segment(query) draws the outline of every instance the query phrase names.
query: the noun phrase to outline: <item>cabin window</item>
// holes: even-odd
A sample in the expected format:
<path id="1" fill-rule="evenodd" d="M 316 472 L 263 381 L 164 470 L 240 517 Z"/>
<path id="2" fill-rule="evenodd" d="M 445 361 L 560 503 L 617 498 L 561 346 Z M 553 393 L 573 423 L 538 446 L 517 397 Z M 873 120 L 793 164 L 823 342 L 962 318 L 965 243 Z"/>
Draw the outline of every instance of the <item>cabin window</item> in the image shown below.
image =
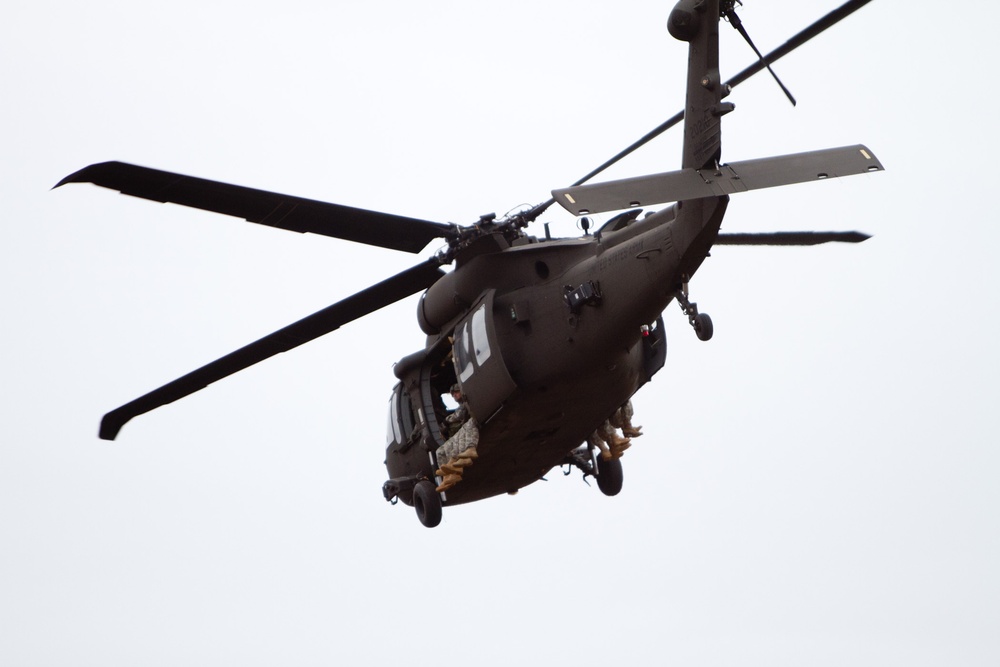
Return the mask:
<path id="1" fill-rule="evenodd" d="M 485 361 L 489 359 L 491 353 L 489 343 L 486 326 L 486 305 L 477 310 L 472 319 L 472 339 L 475 352 L 476 364 L 481 367 Z"/>
<path id="2" fill-rule="evenodd" d="M 491 356 L 486 323 L 486 306 L 482 305 L 457 333 L 454 348 L 458 379 L 463 383 L 474 373 L 473 359 L 474 357 L 476 366 L 482 366 Z"/>
<path id="3" fill-rule="evenodd" d="M 471 336 L 469 330 L 469 325 L 467 322 L 456 338 L 454 347 L 455 349 L 455 358 L 457 366 L 457 373 L 460 382 L 464 382 L 473 374 L 473 369 L 470 351 Z"/>

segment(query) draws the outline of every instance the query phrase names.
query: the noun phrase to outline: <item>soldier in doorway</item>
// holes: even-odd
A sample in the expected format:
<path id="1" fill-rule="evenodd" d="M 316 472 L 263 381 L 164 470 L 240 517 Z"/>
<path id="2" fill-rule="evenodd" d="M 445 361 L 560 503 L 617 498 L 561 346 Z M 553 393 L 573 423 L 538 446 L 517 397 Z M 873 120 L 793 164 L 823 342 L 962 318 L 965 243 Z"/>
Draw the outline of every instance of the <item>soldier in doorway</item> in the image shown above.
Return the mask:
<path id="1" fill-rule="evenodd" d="M 434 473 L 443 478 L 436 490 L 440 493 L 451 488 L 461 481 L 464 468 L 471 466 L 478 455 L 476 448 L 479 438 L 479 431 L 475 420 L 471 415 L 463 396 L 459 384 L 454 384 L 451 389 L 451 394 L 459 407 L 445 418 L 444 423 L 447 441 L 437 449 L 436 455 L 440 468 Z"/>

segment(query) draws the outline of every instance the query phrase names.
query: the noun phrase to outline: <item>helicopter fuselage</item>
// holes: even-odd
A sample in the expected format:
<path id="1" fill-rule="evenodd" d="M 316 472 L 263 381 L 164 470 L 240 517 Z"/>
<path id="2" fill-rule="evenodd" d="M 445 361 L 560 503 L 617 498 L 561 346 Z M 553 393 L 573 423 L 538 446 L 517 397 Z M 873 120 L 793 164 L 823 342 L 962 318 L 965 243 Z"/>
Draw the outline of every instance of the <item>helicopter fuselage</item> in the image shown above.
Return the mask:
<path id="1" fill-rule="evenodd" d="M 508 245 L 503 238 L 487 239 L 488 253 L 470 246 L 468 257 L 422 296 L 417 317 L 428 336 L 426 348 L 396 364 L 397 386 L 391 406 L 386 462 L 392 490 L 407 503 L 406 490 L 418 479 L 433 479 L 438 462 L 431 454 L 444 442 L 440 422 L 444 409 L 440 397 L 457 381 L 480 430 L 477 463 L 465 472 L 461 483 L 447 492 L 445 504 L 457 504 L 515 491 L 535 481 L 560 462 L 662 367 L 667 346 L 660 315 L 704 260 L 718 232 L 729 197 L 683 202 L 640 219 L 638 210 L 618 216 L 593 235 L 581 238 L 539 241 L 523 236 Z"/>

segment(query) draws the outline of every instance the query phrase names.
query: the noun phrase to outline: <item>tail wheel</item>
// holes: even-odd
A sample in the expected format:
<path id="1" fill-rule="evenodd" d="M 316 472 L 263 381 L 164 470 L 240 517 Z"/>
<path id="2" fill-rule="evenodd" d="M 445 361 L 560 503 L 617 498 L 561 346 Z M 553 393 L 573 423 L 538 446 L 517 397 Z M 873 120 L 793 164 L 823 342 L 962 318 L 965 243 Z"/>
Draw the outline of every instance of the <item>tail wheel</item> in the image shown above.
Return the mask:
<path id="1" fill-rule="evenodd" d="M 714 331 L 712 320 L 707 313 L 699 313 L 694 319 L 694 327 L 697 337 L 702 341 L 707 341 L 712 338 Z"/>
<path id="2" fill-rule="evenodd" d="M 686 276 L 680 289 L 673 294 L 694 330 L 698 338 L 702 341 L 707 341 L 711 339 L 714 331 L 712 320 L 706 313 L 699 313 L 696 303 L 690 301 L 688 297 L 688 290 Z"/>
<path id="3" fill-rule="evenodd" d="M 419 520 L 425 526 L 429 528 L 439 525 L 442 518 L 442 503 L 440 495 L 436 490 L 434 483 L 427 480 L 420 480 L 413 489 L 413 505 Z"/>
<path id="4" fill-rule="evenodd" d="M 597 474 L 596 478 L 598 487 L 603 494 L 607 496 L 615 496 L 621 491 L 623 484 L 623 467 L 620 459 L 616 458 L 605 460 L 600 454 L 597 458 Z"/>

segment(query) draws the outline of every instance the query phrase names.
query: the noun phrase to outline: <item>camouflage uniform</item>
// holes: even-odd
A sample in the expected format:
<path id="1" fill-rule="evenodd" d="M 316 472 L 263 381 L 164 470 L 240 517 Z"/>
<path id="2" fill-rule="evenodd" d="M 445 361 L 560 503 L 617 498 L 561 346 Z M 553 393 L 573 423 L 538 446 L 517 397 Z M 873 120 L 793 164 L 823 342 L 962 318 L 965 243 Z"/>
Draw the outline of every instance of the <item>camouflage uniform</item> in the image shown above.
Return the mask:
<path id="1" fill-rule="evenodd" d="M 479 437 L 478 427 L 469 410 L 468 406 L 461 393 L 460 385 L 456 383 L 450 389 L 451 394 L 459 403 L 458 407 L 444 419 L 444 436 L 447 441 L 436 450 L 437 459 L 439 466 L 447 463 L 471 447 L 475 447 L 478 443 Z"/>
<path id="2" fill-rule="evenodd" d="M 444 422 L 446 439 L 450 438 L 456 435 L 463 425 L 470 417 L 469 411 L 467 405 L 463 402 L 458 408 L 445 417 Z"/>
<path id="3" fill-rule="evenodd" d="M 636 437 L 642 433 L 635 433 L 642 427 L 633 427 L 631 420 L 634 415 L 634 410 L 630 400 L 627 400 L 609 419 L 610 425 L 623 431 L 624 435 L 631 437 Z"/>
<path id="4" fill-rule="evenodd" d="M 475 420 L 472 416 L 462 396 L 460 386 L 456 384 L 451 387 L 452 396 L 459 402 L 459 407 L 444 419 L 444 435 L 447 439 L 435 452 L 439 469 L 434 473 L 442 478 L 437 488 L 438 493 L 446 491 L 461 481 L 463 469 L 471 465 L 478 456 L 476 446 L 479 440 L 479 431 Z"/>
<path id="5" fill-rule="evenodd" d="M 615 430 L 609 420 L 605 420 L 587 439 L 590 446 L 596 448 L 604 454 L 604 459 L 609 459 L 613 456 L 609 445 L 614 443 L 619 439 Z"/>
<path id="6" fill-rule="evenodd" d="M 448 438 L 448 440 L 436 450 L 437 461 L 439 465 L 446 463 L 471 447 L 475 447 L 478 443 L 479 439 L 479 431 L 475 419 L 470 417 L 465 423 L 460 426 L 455 434 Z M 457 411 L 448 418 L 459 412 Z"/>

